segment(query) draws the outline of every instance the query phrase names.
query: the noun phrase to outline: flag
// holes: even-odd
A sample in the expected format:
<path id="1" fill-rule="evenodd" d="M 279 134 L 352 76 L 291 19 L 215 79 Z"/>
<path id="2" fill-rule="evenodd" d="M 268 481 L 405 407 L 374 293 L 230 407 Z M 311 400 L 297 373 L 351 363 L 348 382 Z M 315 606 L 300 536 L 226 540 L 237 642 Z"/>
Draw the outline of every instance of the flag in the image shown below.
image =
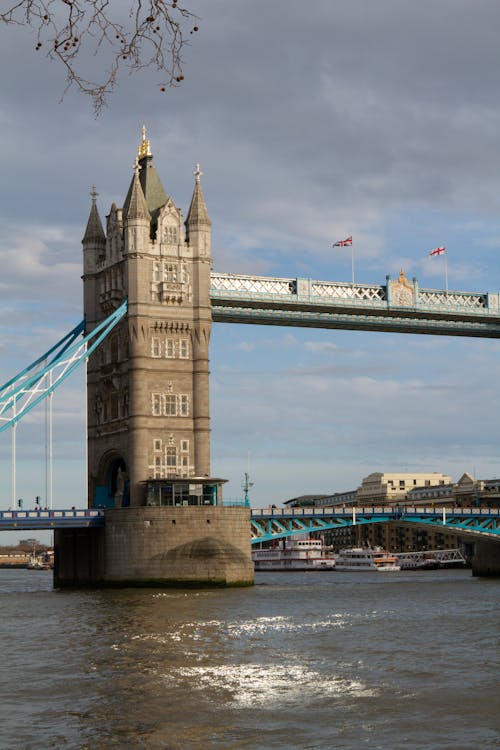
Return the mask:
<path id="1" fill-rule="evenodd" d="M 429 256 L 438 256 L 446 253 L 446 248 L 443 246 L 441 246 L 429 252 Z"/>
<path id="2" fill-rule="evenodd" d="M 341 247 L 352 246 L 352 236 L 351 236 L 342 241 L 339 241 L 333 244 L 332 247 Z"/>

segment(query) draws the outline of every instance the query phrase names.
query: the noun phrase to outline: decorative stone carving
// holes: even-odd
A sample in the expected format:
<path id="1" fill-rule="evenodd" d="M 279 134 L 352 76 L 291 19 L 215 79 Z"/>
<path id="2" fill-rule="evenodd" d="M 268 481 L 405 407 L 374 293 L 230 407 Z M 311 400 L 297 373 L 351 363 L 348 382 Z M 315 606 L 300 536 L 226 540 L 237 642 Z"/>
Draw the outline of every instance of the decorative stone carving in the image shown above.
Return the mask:
<path id="1" fill-rule="evenodd" d="M 406 279 L 403 269 L 401 269 L 398 280 L 396 281 L 391 281 L 391 301 L 394 306 L 413 306 L 415 303 L 415 293 L 413 285 Z"/>

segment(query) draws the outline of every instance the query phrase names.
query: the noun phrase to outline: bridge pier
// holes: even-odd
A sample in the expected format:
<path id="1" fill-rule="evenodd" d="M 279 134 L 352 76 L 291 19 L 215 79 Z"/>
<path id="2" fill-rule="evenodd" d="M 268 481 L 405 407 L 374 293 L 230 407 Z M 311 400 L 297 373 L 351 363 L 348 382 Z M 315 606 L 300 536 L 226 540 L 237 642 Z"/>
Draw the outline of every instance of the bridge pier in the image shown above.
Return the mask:
<path id="1" fill-rule="evenodd" d="M 479 576 L 500 577 L 500 543 L 493 541 L 477 541 L 475 544 L 475 553 L 471 563 L 473 576 Z"/>
<path id="2" fill-rule="evenodd" d="M 148 507 L 111 509 L 106 511 L 105 529 L 60 529 L 55 531 L 54 585 L 58 587 L 89 586 L 171 586 L 245 586 L 253 584 L 253 567 L 250 548 L 250 512 L 248 508 L 209 506 L 205 507 Z"/>

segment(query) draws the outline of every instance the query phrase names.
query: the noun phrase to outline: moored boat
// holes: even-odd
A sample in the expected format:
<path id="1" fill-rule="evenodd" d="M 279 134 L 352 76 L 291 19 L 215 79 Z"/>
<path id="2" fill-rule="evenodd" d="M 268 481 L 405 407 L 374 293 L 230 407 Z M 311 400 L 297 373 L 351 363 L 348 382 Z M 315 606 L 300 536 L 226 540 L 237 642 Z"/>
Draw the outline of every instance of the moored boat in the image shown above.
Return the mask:
<path id="1" fill-rule="evenodd" d="M 374 551 L 368 547 L 352 547 L 340 550 L 336 557 L 335 564 L 335 570 L 343 572 L 360 572 L 377 571 L 378 569 L 374 561 Z"/>
<path id="2" fill-rule="evenodd" d="M 386 572 L 396 572 L 401 570 L 397 557 L 386 551 L 380 551 L 376 550 L 374 554 L 373 561 L 379 571 Z"/>
<path id="3" fill-rule="evenodd" d="M 256 550 L 252 550 L 252 558 L 254 563 L 255 571 L 310 571 L 331 570 L 335 569 L 335 558 L 330 552 L 330 548 L 326 547 L 322 540 L 308 539 L 300 539 L 298 540 L 286 540 L 281 546 Z"/>

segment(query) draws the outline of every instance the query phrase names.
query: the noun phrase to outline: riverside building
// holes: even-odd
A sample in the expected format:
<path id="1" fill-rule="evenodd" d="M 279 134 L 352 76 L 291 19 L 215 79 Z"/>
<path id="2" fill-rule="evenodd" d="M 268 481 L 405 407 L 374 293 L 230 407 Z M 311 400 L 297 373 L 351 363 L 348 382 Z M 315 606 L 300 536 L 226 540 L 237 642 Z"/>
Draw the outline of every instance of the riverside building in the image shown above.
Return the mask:
<path id="1" fill-rule="evenodd" d="M 482 505 L 500 508 L 500 479 L 475 479 L 466 471 L 455 484 L 450 475 L 437 472 L 416 473 L 400 472 L 374 472 L 363 478 L 360 486 L 355 490 L 319 495 L 304 495 L 284 502 L 290 507 L 305 506 L 327 507 L 331 508 L 396 505 L 403 506 L 470 507 Z M 442 533 L 438 530 L 417 528 L 409 524 L 388 523 L 342 528 L 326 532 L 325 541 L 336 549 L 355 544 L 368 544 L 396 551 L 415 551 L 427 549 L 453 549 L 460 546 L 460 538 L 458 534 Z"/>

